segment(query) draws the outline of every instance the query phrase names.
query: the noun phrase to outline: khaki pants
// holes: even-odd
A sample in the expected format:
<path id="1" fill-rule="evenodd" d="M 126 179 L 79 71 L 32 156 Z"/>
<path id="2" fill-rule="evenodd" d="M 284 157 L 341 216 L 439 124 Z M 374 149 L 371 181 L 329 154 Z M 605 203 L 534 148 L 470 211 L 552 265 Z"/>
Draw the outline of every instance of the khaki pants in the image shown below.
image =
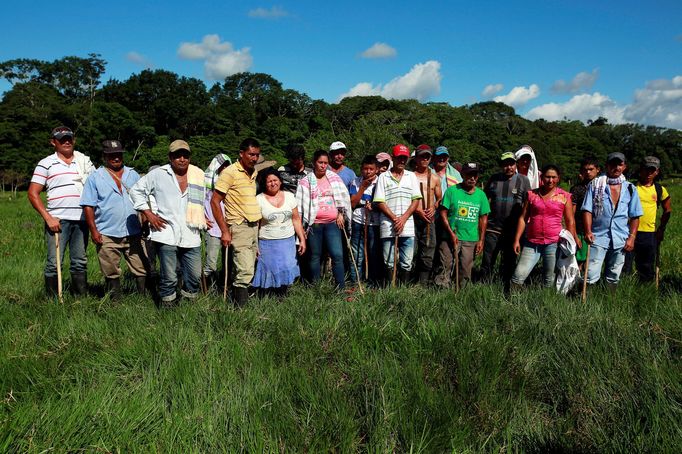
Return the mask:
<path id="1" fill-rule="evenodd" d="M 232 237 L 231 247 L 233 254 L 234 277 L 232 286 L 244 288 L 248 287 L 254 277 L 257 254 L 258 236 L 258 222 L 248 223 L 246 221 L 240 224 L 234 224 L 229 226 Z"/>
<path id="2" fill-rule="evenodd" d="M 123 256 L 132 274 L 139 277 L 147 275 L 146 266 L 147 259 L 145 255 L 140 236 L 134 236 L 119 238 L 110 237 L 102 235 L 103 245 L 97 245 L 97 252 L 100 265 L 103 275 L 108 279 L 115 279 L 121 277 L 120 258 Z"/>

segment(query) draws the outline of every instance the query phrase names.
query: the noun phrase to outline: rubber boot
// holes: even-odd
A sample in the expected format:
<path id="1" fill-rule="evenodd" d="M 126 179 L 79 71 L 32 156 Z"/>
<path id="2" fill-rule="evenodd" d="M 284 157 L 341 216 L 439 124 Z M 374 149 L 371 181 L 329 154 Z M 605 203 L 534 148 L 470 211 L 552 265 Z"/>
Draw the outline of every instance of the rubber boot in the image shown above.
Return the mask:
<path id="1" fill-rule="evenodd" d="M 146 292 L 146 276 L 136 276 L 135 278 L 136 288 L 138 293 L 141 294 L 145 294 Z"/>
<path id="2" fill-rule="evenodd" d="M 238 308 L 244 307 L 248 301 L 249 295 L 248 288 L 240 287 L 234 287 L 233 291 L 234 301 L 235 306 Z"/>
<path id="3" fill-rule="evenodd" d="M 419 274 L 418 280 L 420 285 L 426 287 L 430 286 L 431 285 L 430 274 L 432 274 L 428 271 L 420 271 Z"/>
<path id="4" fill-rule="evenodd" d="M 116 301 L 120 300 L 121 296 L 120 279 L 118 278 L 106 278 L 106 289 L 109 294 L 112 301 Z"/>
<path id="5" fill-rule="evenodd" d="M 45 292 L 48 297 L 53 297 L 58 295 L 58 280 L 57 276 L 45 276 Z"/>
<path id="6" fill-rule="evenodd" d="M 408 284 L 410 280 L 410 271 L 399 268 L 397 274 L 397 279 L 400 284 L 404 286 Z"/>
<path id="7" fill-rule="evenodd" d="M 88 290 L 87 281 L 87 277 L 85 273 L 75 273 L 71 275 L 71 290 L 74 295 L 78 296 L 82 296 L 87 294 Z"/>

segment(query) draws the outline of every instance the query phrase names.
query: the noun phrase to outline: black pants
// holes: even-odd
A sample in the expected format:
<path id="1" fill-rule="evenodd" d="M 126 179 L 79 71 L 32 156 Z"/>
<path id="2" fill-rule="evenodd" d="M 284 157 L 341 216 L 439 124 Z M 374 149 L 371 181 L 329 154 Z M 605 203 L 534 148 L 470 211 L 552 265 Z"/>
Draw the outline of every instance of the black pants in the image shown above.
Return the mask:
<path id="1" fill-rule="evenodd" d="M 508 286 L 515 269 L 517 257 L 513 249 L 513 234 L 505 232 L 499 233 L 488 231 L 485 236 L 484 247 L 481 268 L 481 279 L 485 280 L 489 280 L 492 276 L 498 255 L 501 254 L 500 274 L 506 289 Z"/>
<path id="2" fill-rule="evenodd" d="M 652 282 L 655 278 L 655 268 L 657 249 L 656 232 L 638 232 L 636 236 L 634 250 L 630 252 L 626 253 L 625 262 L 623 272 L 629 275 L 632 271 L 633 261 L 636 267 L 639 280 L 643 282 Z"/>

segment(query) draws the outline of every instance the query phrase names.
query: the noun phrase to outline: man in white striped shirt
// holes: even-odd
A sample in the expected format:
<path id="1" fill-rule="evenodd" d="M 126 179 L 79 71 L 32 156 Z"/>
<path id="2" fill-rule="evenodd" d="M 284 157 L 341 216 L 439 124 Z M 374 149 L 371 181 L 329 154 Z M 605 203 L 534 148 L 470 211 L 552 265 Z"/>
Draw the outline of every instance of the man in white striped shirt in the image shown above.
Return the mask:
<path id="1" fill-rule="evenodd" d="M 49 296 L 57 293 L 57 265 L 56 250 L 55 233 L 60 232 L 60 247 L 62 260 L 68 243 L 70 254 L 71 291 L 76 295 L 84 295 L 87 291 L 87 256 L 88 228 L 83 216 L 83 210 L 79 203 L 85 181 L 94 168 L 90 158 L 79 152 L 74 150 L 75 141 L 73 131 L 65 126 L 60 126 L 52 130 L 50 141 L 56 152 L 41 160 L 34 171 L 28 191 L 28 198 L 32 206 L 41 216 L 45 222 L 45 237 L 47 245 L 47 261 L 44 273 L 46 290 Z M 47 209 L 39 196 L 44 188 L 47 192 Z"/>

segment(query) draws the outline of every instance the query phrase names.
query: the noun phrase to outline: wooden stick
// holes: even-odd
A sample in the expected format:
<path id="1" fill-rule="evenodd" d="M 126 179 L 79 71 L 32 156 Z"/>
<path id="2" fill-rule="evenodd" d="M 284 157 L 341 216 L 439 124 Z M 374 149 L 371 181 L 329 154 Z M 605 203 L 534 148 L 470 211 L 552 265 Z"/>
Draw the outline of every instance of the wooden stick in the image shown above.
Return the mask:
<path id="1" fill-rule="evenodd" d="M 225 247 L 224 260 L 224 283 L 223 300 L 226 301 L 227 299 L 227 294 L 229 270 L 229 246 Z"/>
<path id="2" fill-rule="evenodd" d="M 427 175 L 427 195 L 426 208 L 429 209 L 431 208 L 431 203 L 432 199 L 431 194 L 431 170 L 427 167 L 428 174 Z M 426 243 L 427 247 L 430 246 L 430 222 L 427 229 L 426 239 Z"/>
<path id="3" fill-rule="evenodd" d="M 398 264 L 398 235 L 396 232 L 394 239 L 394 260 L 392 276 L 392 287 L 395 287 L 396 285 L 397 268 Z"/>
<path id="4" fill-rule="evenodd" d="M 586 257 L 584 271 L 583 284 L 582 295 L 581 300 L 582 298 L 582 303 L 585 304 L 586 303 L 588 279 L 588 273 L 590 254 L 590 245 L 588 242 L 587 246 Z"/>
<path id="5" fill-rule="evenodd" d="M 655 264 L 656 262 L 655 271 L 655 286 L 657 290 L 659 289 L 660 269 L 660 242 L 657 242 L 656 253 L 656 257 Z"/>
<path id="6" fill-rule="evenodd" d="M 357 264 L 352 250 L 352 246 L 349 238 L 345 228 L 342 228 L 343 233 L 347 243 L 350 256 L 352 262 L 355 270 L 358 281 L 358 287 L 362 295 L 365 295 L 364 290 L 361 281 Z"/>
<path id="7" fill-rule="evenodd" d="M 365 207 L 364 220 L 364 263 L 365 279 L 368 280 L 368 267 L 369 269 L 368 262 L 368 230 L 369 214 L 367 209 Z"/>
<path id="8" fill-rule="evenodd" d="M 455 270 L 455 277 L 456 283 L 455 287 L 456 289 L 456 293 L 458 293 L 460 289 L 459 274 L 459 252 L 457 249 L 457 245 L 454 245 L 454 249 L 453 247 L 455 258 L 454 262 Z"/>
<path id="9" fill-rule="evenodd" d="M 55 237 L 56 253 L 57 275 L 57 287 L 58 299 L 59 303 L 63 303 L 63 295 L 62 272 L 62 266 L 60 250 L 60 243 L 59 232 L 55 232 L 54 239 Z"/>

